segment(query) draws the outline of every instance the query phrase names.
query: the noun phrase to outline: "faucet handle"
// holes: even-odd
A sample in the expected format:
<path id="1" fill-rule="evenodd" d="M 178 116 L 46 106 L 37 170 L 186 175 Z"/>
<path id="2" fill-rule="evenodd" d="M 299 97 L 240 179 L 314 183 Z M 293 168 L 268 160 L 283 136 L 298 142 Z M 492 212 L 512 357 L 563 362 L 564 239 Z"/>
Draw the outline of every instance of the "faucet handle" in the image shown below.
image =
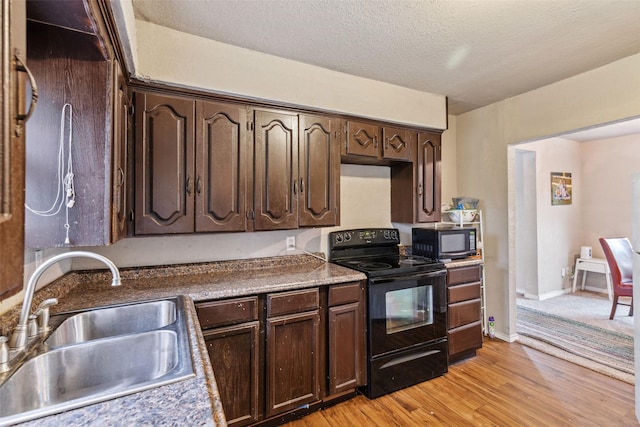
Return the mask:
<path id="1" fill-rule="evenodd" d="M 7 345 L 8 338 L 4 336 L 0 336 L 0 366 L 1 366 L 9 362 L 9 352 L 8 343 Z M 3 371 L 1 370 L 0 370 L 1 373 Z"/>
<path id="2" fill-rule="evenodd" d="M 41 302 L 34 314 L 35 316 L 39 317 L 39 321 L 38 332 L 42 334 L 50 330 L 48 323 L 50 318 L 49 309 L 52 305 L 58 304 L 58 300 L 55 298 L 51 298 L 45 300 Z"/>
<path id="3" fill-rule="evenodd" d="M 30 338 L 34 337 L 38 335 L 38 326 L 36 321 L 37 315 L 35 314 L 31 314 L 28 319 L 27 334 L 29 338 Z"/>

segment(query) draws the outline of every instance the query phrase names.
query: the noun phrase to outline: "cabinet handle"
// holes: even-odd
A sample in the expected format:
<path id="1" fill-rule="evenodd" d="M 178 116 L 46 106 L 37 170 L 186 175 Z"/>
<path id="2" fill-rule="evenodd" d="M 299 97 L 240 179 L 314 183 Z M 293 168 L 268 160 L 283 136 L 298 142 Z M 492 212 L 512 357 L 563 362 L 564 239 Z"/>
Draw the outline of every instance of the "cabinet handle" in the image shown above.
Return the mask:
<path id="1" fill-rule="evenodd" d="M 123 186 L 125 181 L 124 177 L 124 173 L 123 169 L 119 166 L 118 167 L 118 182 L 117 187 L 121 187 Z"/>
<path id="2" fill-rule="evenodd" d="M 20 51 L 16 49 L 14 56 L 16 65 L 15 66 L 17 71 L 25 72 L 28 76 L 31 88 L 31 103 L 26 114 L 16 114 L 16 125 L 15 132 L 16 136 L 20 136 L 25 123 L 27 122 L 33 113 L 37 104 L 38 96 L 38 88 L 34 76 L 25 64 L 20 57 Z"/>
<path id="3" fill-rule="evenodd" d="M 300 178 L 300 194 L 304 194 L 305 190 L 304 183 L 304 179 L 302 178 Z"/>
<path id="4" fill-rule="evenodd" d="M 189 176 L 187 176 L 186 184 L 185 188 L 186 190 L 186 194 L 190 196 L 192 193 L 192 186 L 191 177 Z"/>
<path id="5" fill-rule="evenodd" d="M 202 185 L 201 178 L 199 175 L 196 180 L 196 190 L 197 194 L 201 194 L 202 192 Z"/>
<path id="6" fill-rule="evenodd" d="M 423 187 L 421 183 L 418 186 L 418 195 L 421 196 L 422 196 L 423 192 Z"/>
<path id="7" fill-rule="evenodd" d="M 293 183 L 293 194 L 294 196 L 297 195 L 297 180 L 294 180 Z"/>

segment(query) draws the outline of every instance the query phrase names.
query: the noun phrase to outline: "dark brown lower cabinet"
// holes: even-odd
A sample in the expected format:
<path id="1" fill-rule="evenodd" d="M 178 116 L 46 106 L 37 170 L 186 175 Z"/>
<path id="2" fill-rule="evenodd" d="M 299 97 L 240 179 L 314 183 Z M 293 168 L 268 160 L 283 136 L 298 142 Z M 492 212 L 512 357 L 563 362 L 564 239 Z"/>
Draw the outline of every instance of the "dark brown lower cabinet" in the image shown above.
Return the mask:
<path id="1" fill-rule="evenodd" d="M 231 300 L 205 302 L 196 305 L 199 319 L 211 363 L 225 414 L 229 426 L 243 426 L 253 424 L 259 420 L 259 403 L 262 398 L 259 365 L 260 367 L 260 327 L 258 305 L 258 296 Z"/>
<path id="2" fill-rule="evenodd" d="M 259 379 L 258 375 L 259 321 L 222 328 L 213 329 L 205 332 L 204 336 L 210 360 L 215 362 L 215 376 L 227 421 L 229 425 L 241 426 L 251 424 L 258 421 L 258 415 Z"/>
<path id="3" fill-rule="evenodd" d="M 474 265 L 448 268 L 447 273 L 448 301 L 448 334 L 449 360 L 452 362 L 476 355 L 476 350 L 482 347 L 483 338 L 482 333 L 481 277 L 482 267 L 479 263 Z"/>
<path id="4" fill-rule="evenodd" d="M 346 284 L 329 287 L 328 328 L 328 395 L 334 395 L 351 390 L 366 383 L 366 346 L 364 330 L 365 317 L 364 294 L 364 286 L 360 281 Z"/>
<path id="5" fill-rule="evenodd" d="M 267 405 L 266 416 L 270 417 L 315 401 L 320 399 L 320 387 L 318 371 L 319 367 L 319 341 L 318 337 L 320 320 L 317 308 L 313 311 L 267 319 L 267 352 L 266 363 Z"/>
<path id="6" fill-rule="evenodd" d="M 241 426 L 284 421 L 324 406 L 337 399 L 354 394 L 357 387 L 364 385 L 366 378 L 364 287 L 363 281 L 225 300 L 201 302 L 195 304 L 228 425 Z"/>

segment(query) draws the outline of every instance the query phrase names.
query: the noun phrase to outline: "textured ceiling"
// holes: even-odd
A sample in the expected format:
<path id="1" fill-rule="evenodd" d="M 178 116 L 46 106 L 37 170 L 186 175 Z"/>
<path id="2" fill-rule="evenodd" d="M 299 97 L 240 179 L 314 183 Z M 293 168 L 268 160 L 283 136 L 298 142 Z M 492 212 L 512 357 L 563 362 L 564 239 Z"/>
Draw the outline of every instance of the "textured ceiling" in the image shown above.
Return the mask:
<path id="1" fill-rule="evenodd" d="M 135 18 L 229 44 L 330 69 L 449 97 L 449 113 L 458 114 L 508 98 L 598 67 L 640 51 L 640 1 L 635 0 L 351 0 L 132 0 Z"/>

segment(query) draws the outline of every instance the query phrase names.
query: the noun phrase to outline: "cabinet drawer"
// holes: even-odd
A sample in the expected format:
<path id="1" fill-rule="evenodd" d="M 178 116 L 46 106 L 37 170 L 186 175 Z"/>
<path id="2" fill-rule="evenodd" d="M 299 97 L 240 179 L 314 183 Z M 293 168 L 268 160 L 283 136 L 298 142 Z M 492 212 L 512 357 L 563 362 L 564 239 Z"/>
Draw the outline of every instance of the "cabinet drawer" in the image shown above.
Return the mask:
<path id="1" fill-rule="evenodd" d="M 238 299 L 206 302 L 196 304 L 196 309 L 199 321 L 203 329 L 211 328 L 256 320 L 258 320 L 258 296 Z"/>
<path id="2" fill-rule="evenodd" d="M 450 304 L 462 301 L 479 298 L 481 297 L 481 289 L 480 282 L 476 282 L 472 283 L 464 284 L 453 286 L 448 287 L 448 301 Z"/>
<path id="3" fill-rule="evenodd" d="M 293 291 L 267 295 L 267 317 L 271 317 L 301 312 L 319 308 L 319 292 L 318 288 L 313 288 L 313 289 Z"/>
<path id="4" fill-rule="evenodd" d="M 450 330 L 448 334 L 449 355 L 453 355 L 465 351 L 482 347 L 482 325 L 481 321 L 479 321 L 454 329 Z"/>
<path id="5" fill-rule="evenodd" d="M 448 325 L 449 329 L 454 328 L 477 321 L 481 319 L 481 300 L 478 299 L 466 301 L 448 305 Z"/>
<path id="6" fill-rule="evenodd" d="M 481 280 L 481 265 L 476 265 L 461 267 L 452 268 L 448 269 L 447 282 L 450 285 L 472 282 L 476 282 Z"/>
<path id="7" fill-rule="evenodd" d="M 361 291 L 360 282 L 354 282 L 350 283 L 338 285 L 334 285 L 329 287 L 329 306 L 333 306 L 357 302 L 360 301 L 361 296 L 362 292 Z"/>

